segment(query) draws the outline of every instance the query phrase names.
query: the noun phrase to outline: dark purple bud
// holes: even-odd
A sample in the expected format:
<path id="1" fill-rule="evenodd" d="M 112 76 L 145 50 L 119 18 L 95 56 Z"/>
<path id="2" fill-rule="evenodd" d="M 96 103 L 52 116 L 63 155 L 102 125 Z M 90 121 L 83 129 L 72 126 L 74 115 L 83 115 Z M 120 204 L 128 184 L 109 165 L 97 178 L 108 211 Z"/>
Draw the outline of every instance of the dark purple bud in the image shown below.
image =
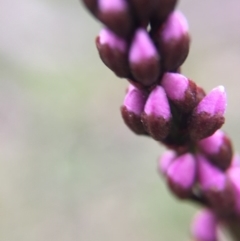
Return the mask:
<path id="1" fill-rule="evenodd" d="M 128 65 L 128 61 L 127 44 L 125 40 L 119 37 L 109 30 L 107 29 L 102 29 L 99 35 L 96 39 L 96 45 L 100 56 L 105 65 L 111 69 L 117 76 L 125 78 L 129 77 L 130 73 L 130 70 Z"/>
<path id="2" fill-rule="evenodd" d="M 211 136 L 206 138 L 199 141 L 198 146 L 202 153 L 204 153 L 213 164 L 223 170 L 225 170 L 230 166 L 233 154 L 232 146 L 230 140 L 223 131 L 219 130 L 218 130 Z"/>
<path id="3" fill-rule="evenodd" d="M 158 169 L 159 173 L 163 175 L 164 176 L 165 176 L 169 167 L 175 158 L 177 154 L 176 153 L 175 151 L 169 150 L 168 151 L 164 151 L 166 152 L 159 158 L 158 163 Z"/>
<path id="4" fill-rule="evenodd" d="M 125 97 L 123 105 L 121 108 L 121 113 L 125 123 L 134 133 L 139 134 L 146 134 L 146 132 L 142 123 L 141 119 L 141 115 L 144 109 L 144 106 L 147 98 L 147 94 L 143 91 L 136 88 L 132 86 L 130 86 Z"/>
<path id="5" fill-rule="evenodd" d="M 166 94 L 164 90 L 161 86 L 156 86 L 152 91 L 149 96 L 146 103 L 142 117 L 143 122 L 147 131 L 152 137 L 154 139 L 159 141 L 164 139 L 169 133 L 169 132 L 171 125 L 171 119 L 172 117 L 170 108 L 168 100 Z"/>
<path id="6" fill-rule="evenodd" d="M 151 24 L 153 28 L 157 26 L 158 26 L 164 22 L 168 16 L 174 9 L 176 5 L 177 1 L 178 0 L 155 0 L 151 2 L 155 2 L 155 7 L 151 17 Z"/>
<path id="7" fill-rule="evenodd" d="M 196 169 L 196 162 L 193 155 L 189 153 L 186 153 L 176 158 L 170 165 L 167 170 L 166 174 L 168 179 L 168 183 L 170 188 L 174 194 L 180 198 L 187 198 L 191 194 L 192 188 L 195 183 Z"/>
<path id="8" fill-rule="evenodd" d="M 110 29 L 115 33 L 120 36 L 124 37 L 128 37 L 133 29 L 133 21 L 129 8 L 128 3 L 124 0 L 98 0 L 98 16 L 97 14 L 98 19 L 102 22 Z"/>
<path id="9" fill-rule="evenodd" d="M 199 140 L 207 137 L 213 135 L 216 130 L 217 130 L 223 125 L 224 121 L 224 115 L 226 108 L 226 94 L 225 90 L 223 86 L 218 86 L 220 87 L 215 88 L 207 95 L 203 98 L 195 108 L 190 119 L 189 128 L 190 136 L 192 140 Z"/>
<path id="10" fill-rule="evenodd" d="M 93 15 L 96 15 L 97 10 L 98 6 L 98 0 L 82 0 L 82 1 L 88 9 Z"/>
<path id="11" fill-rule="evenodd" d="M 217 222 L 218 222 L 217 218 L 214 213 L 210 210 L 209 209 L 206 209 L 199 211 L 195 216 L 192 222 L 191 231 L 192 236 L 194 241 L 217 241 Z"/>
<path id="12" fill-rule="evenodd" d="M 160 57 L 158 53 L 156 48 L 153 43 L 145 29 L 138 29 L 136 32 L 131 45 L 129 55 L 129 59 L 131 71 L 136 80 L 146 86 L 150 86 L 154 84 L 157 80 L 160 74 Z"/>
<path id="13" fill-rule="evenodd" d="M 167 73 L 165 74 L 164 74 L 162 79 L 161 84 L 165 90 L 168 97 L 175 105 L 181 111 L 185 113 L 187 113 L 193 110 L 193 109 L 197 104 L 197 88 L 196 84 L 188 79 L 184 76 L 180 74 L 172 73 Z"/>
<path id="14" fill-rule="evenodd" d="M 179 11 L 175 11 L 167 18 L 166 22 L 162 26 L 152 33 L 154 42 L 158 48 L 161 55 L 162 59 L 161 58 L 163 69 L 166 71 L 173 71 L 183 64 L 187 56 L 189 51 L 190 39 L 188 31 L 188 26 L 187 21 L 183 15 Z"/>
<path id="15" fill-rule="evenodd" d="M 197 156 L 198 166 L 198 177 L 199 185 L 204 195 L 208 200 L 213 208 L 218 211 L 222 213 L 229 213 L 233 211 L 234 201 L 234 197 L 232 188 L 228 181 L 224 172 L 211 164 L 204 156 L 200 155 Z"/>

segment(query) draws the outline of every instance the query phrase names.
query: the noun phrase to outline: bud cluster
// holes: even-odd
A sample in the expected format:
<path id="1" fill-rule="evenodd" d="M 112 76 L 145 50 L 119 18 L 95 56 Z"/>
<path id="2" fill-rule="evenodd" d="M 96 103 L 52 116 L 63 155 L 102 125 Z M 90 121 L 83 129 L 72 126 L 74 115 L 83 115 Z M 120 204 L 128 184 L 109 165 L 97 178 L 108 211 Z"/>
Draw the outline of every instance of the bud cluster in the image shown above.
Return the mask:
<path id="1" fill-rule="evenodd" d="M 96 39 L 96 44 L 100 57 L 105 65 L 121 78 L 126 78 L 130 83 L 126 93 L 121 112 L 124 122 L 135 134 L 148 136 L 165 145 L 168 149 L 159 160 L 158 170 L 166 180 L 170 189 L 178 198 L 194 200 L 208 207 L 194 218 L 192 233 L 196 241 L 217 241 L 217 226 L 219 221 L 231 218 L 240 219 L 240 158 L 233 154 L 232 144 L 227 135 L 220 129 L 224 122 L 224 115 L 227 103 L 225 90 L 223 86 L 219 86 L 211 90 L 208 94 L 194 82 L 180 73 L 180 68 L 188 55 L 190 40 L 187 21 L 179 11 L 174 10 L 178 0 L 82 0 L 86 6 L 96 18 L 102 22 L 105 26 Z"/>
<path id="2" fill-rule="evenodd" d="M 150 0 L 152 1 L 140 0 L 85 0 L 83 1 L 95 17 L 99 19 L 106 27 L 101 31 L 96 39 L 96 45 L 100 56 L 105 65 L 111 69 L 117 76 L 128 79 L 132 84 L 142 88 L 150 88 L 159 84 L 164 73 L 168 71 L 177 72 L 180 67 L 188 55 L 190 39 L 188 32 L 188 25 L 184 16 L 178 11 L 173 11 L 178 0 Z"/>

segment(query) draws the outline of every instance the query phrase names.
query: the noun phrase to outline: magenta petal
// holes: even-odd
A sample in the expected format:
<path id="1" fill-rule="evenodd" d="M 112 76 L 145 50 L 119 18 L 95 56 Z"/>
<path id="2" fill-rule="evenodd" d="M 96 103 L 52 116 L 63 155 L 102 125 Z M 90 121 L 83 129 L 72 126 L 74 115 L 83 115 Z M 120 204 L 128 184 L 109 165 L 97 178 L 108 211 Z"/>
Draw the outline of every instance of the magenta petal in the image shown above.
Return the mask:
<path id="1" fill-rule="evenodd" d="M 168 168 L 166 173 L 168 181 L 169 187 L 174 194 L 180 198 L 187 198 L 191 194 L 192 188 L 195 182 L 196 170 L 196 164 L 194 156 L 191 154 L 187 153 L 178 157 L 172 162 Z"/>
<path id="2" fill-rule="evenodd" d="M 98 0 L 98 7 L 100 11 L 105 12 L 112 12 L 110 11 L 116 12 L 123 11 L 127 8 L 127 4 L 125 0 Z"/>
<path id="3" fill-rule="evenodd" d="M 218 152 L 220 149 L 223 142 L 223 139 L 224 135 L 223 131 L 219 130 L 218 130 L 211 136 L 201 140 L 198 144 L 202 151 L 204 151 L 204 153 L 210 154 L 214 154 Z"/>
<path id="4" fill-rule="evenodd" d="M 215 188 L 215 187 L 219 189 L 223 188 L 225 185 L 225 177 L 223 173 L 218 169 L 211 164 L 209 162 L 205 157 L 198 155 L 198 159 L 197 157 L 198 163 L 198 176 L 200 185 L 203 190 L 206 190 L 213 187 Z"/>
<path id="5" fill-rule="evenodd" d="M 227 103 L 226 94 L 225 90 L 223 86 L 219 86 L 219 87 L 214 88 L 209 94 L 204 97 L 198 105 L 196 109 L 197 114 L 198 113 L 205 112 L 211 115 L 217 115 L 215 114 L 224 115 L 226 109 Z"/>
<path id="6" fill-rule="evenodd" d="M 138 29 L 135 34 L 130 50 L 129 58 L 130 62 L 134 63 L 138 63 L 142 61 L 156 56 L 157 55 L 157 51 L 153 43 L 145 29 Z"/>
<path id="7" fill-rule="evenodd" d="M 99 34 L 99 40 L 100 44 L 104 45 L 105 44 L 112 48 L 113 49 L 117 49 L 123 52 L 125 52 L 127 47 L 126 42 L 123 38 L 121 38 L 115 34 L 111 31 L 105 28 L 104 29 L 103 28 Z"/>
<path id="8" fill-rule="evenodd" d="M 188 34 L 188 23 L 184 15 L 179 11 L 174 11 L 168 18 L 164 27 L 164 29 L 162 35 L 163 38 L 165 42 L 173 41 L 177 39 L 180 39 L 184 34 Z"/>
<path id="9" fill-rule="evenodd" d="M 224 189 L 226 185 L 226 178 L 224 172 L 212 165 L 204 156 L 200 155 L 197 156 L 198 166 L 198 178 L 200 186 L 203 189 L 201 190 L 207 191 L 211 189 L 217 191 L 224 190 Z"/>
<path id="10" fill-rule="evenodd" d="M 192 222 L 191 232 L 194 240 L 199 241 L 216 241 L 217 239 L 217 219 L 213 212 L 207 209 L 204 209 L 197 213 Z"/>
<path id="11" fill-rule="evenodd" d="M 165 175 L 167 172 L 168 168 L 171 164 L 176 156 L 176 152 L 171 150 L 167 150 L 169 151 L 165 151 L 165 153 L 159 158 L 158 169 L 161 174 Z"/>
<path id="12" fill-rule="evenodd" d="M 161 86 L 158 86 L 153 89 L 149 96 L 145 106 L 144 111 L 147 115 L 154 115 L 158 117 L 162 117 L 167 120 L 169 120 L 171 117 L 171 112 L 168 100 L 166 94 L 164 90 Z"/>
<path id="13" fill-rule="evenodd" d="M 184 99 L 185 95 L 185 91 L 187 90 L 189 83 L 188 79 L 184 76 L 180 74 L 170 73 L 165 73 L 163 77 L 161 83 L 166 92 L 168 97 L 172 100 L 180 100 Z"/>
<path id="14" fill-rule="evenodd" d="M 127 109 L 127 110 L 132 112 L 136 114 L 137 115 L 141 115 L 142 111 L 143 113 L 145 103 L 146 101 L 147 96 L 145 92 L 138 89 L 131 85 L 130 86 L 124 100 L 124 105 Z"/>

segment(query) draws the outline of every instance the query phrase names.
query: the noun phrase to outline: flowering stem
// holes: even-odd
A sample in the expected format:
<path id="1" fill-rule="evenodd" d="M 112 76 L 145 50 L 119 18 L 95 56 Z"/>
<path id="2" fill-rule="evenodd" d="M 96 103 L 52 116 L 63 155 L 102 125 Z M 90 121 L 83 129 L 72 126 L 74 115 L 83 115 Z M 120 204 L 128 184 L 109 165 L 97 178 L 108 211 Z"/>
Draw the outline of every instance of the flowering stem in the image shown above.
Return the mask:
<path id="1" fill-rule="evenodd" d="M 82 0 L 85 5 L 96 18 L 102 22 L 105 26 L 96 39 L 96 45 L 101 59 L 105 65 L 115 73 L 118 77 L 127 79 L 130 84 L 121 109 L 122 118 L 131 131 L 138 135 L 146 135 L 166 146 L 168 149 L 159 160 L 159 172 L 165 180 L 171 192 L 178 198 L 192 201 L 204 207 L 194 220 L 192 226 L 192 235 L 195 241 L 217 241 L 217 228 L 220 221 L 224 220 L 234 238 L 240 241 L 240 159 L 237 155 L 233 155 L 233 150 L 230 138 L 220 129 L 225 120 L 224 115 L 227 103 L 226 94 L 224 86 L 219 86 L 207 93 L 193 81 L 181 74 L 181 67 L 188 55 L 190 44 L 190 39 L 187 20 L 181 12 L 174 10 L 178 0 Z"/>

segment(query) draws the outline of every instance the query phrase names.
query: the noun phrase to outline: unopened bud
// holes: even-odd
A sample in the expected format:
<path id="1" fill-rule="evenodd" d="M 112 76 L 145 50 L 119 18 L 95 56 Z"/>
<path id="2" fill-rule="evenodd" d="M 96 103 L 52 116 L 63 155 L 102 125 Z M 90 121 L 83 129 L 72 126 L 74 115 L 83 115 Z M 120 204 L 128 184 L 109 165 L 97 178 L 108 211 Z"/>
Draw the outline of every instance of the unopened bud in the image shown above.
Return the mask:
<path id="1" fill-rule="evenodd" d="M 171 119 L 172 117 L 170 108 L 168 100 L 166 94 L 164 90 L 161 86 L 156 86 L 152 91 L 149 96 L 146 103 L 142 117 L 143 122 L 147 131 L 153 138 L 154 139 L 159 141 L 164 139 L 168 134 L 171 126 Z"/>
<path id="2" fill-rule="evenodd" d="M 178 11 L 174 11 L 176 12 L 171 13 L 164 24 L 158 30 L 154 30 L 152 34 L 153 35 L 153 39 L 159 49 L 162 59 L 162 66 L 165 71 L 173 71 L 183 64 L 187 56 L 189 51 L 190 39 L 188 31 L 188 26 L 187 21 L 183 15 Z"/>
<path id="3" fill-rule="evenodd" d="M 98 0 L 98 12 L 97 16 L 100 21 L 102 22 L 110 29 L 115 33 L 120 36 L 124 37 L 128 37 L 133 29 L 133 22 L 127 1 L 123 0 Z"/>
<path id="4" fill-rule="evenodd" d="M 167 150 L 169 151 L 165 151 L 165 153 L 159 158 L 158 163 L 158 169 L 159 173 L 163 175 L 164 176 L 165 176 L 170 165 L 172 163 L 176 156 L 176 152 L 171 150 Z"/>
<path id="5" fill-rule="evenodd" d="M 131 71 L 136 80 L 146 86 L 150 86 L 156 82 L 159 76 L 160 72 L 160 61 L 159 63 L 160 57 L 156 48 L 153 43 L 145 29 L 138 29 L 136 32 L 134 37 L 130 48 L 129 59 Z"/>
<path id="6" fill-rule="evenodd" d="M 205 209 L 200 211 L 195 215 L 195 216 L 192 222 L 191 231 L 192 236 L 194 241 L 217 241 L 217 218 L 213 212 L 207 209 Z"/>
<path id="7" fill-rule="evenodd" d="M 127 78 L 125 77 L 129 77 L 130 73 L 129 66 L 128 68 L 127 44 L 125 40 L 119 37 L 109 30 L 107 29 L 102 29 L 99 35 L 96 39 L 96 45 L 100 56 L 105 65 L 111 69 L 117 76 Z"/>
<path id="8" fill-rule="evenodd" d="M 172 162 L 168 168 L 166 175 L 167 175 L 168 181 L 169 186 L 173 193 L 180 198 L 188 198 L 191 193 L 192 188 L 195 182 L 196 170 L 196 162 L 193 155 L 189 153 L 187 153 L 178 157 Z"/>
<path id="9" fill-rule="evenodd" d="M 225 90 L 223 86 L 218 86 L 220 87 L 215 88 L 207 95 L 203 98 L 195 108 L 193 111 L 190 121 L 189 129 L 190 135 L 192 140 L 199 140 L 207 137 L 210 136 L 223 125 L 224 121 L 224 115 L 226 108 L 226 94 Z"/>
<path id="10" fill-rule="evenodd" d="M 125 123 L 134 133 L 139 134 L 146 134 L 146 132 L 142 123 L 141 119 L 141 115 L 144 109 L 144 106 L 147 98 L 147 94 L 143 91 L 136 88 L 132 86 L 130 86 L 124 100 L 123 106 L 121 108 L 121 113 Z"/>
<path id="11" fill-rule="evenodd" d="M 204 195 L 208 200 L 213 208 L 218 211 L 222 213 L 229 213 L 233 210 L 234 200 L 234 196 L 232 188 L 229 184 L 229 183 L 224 172 L 211 164 L 204 156 L 200 155 L 197 156 L 198 166 L 198 177 L 199 185 Z"/>
<path id="12" fill-rule="evenodd" d="M 165 73 L 163 77 L 161 83 L 161 84 L 165 90 L 168 97 L 177 107 L 181 112 L 187 113 L 193 110 L 193 108 L 197 105 L 197 101 L 196 84 L 188 79 L 184 76 L 180 74 L 172 73 Z"/>
<path id="13" fill-rule="evenodd" d="M 231 142 L 230 140 L 223 131 L 219 130 L 218 130 L 211 136 L 206 138 L 199 141 L 198 145 L 202 153 L 204 153 L 213 164 L 223 170 L 225 170 L 230 166 L 232 158 L 233 152 Z"/>

